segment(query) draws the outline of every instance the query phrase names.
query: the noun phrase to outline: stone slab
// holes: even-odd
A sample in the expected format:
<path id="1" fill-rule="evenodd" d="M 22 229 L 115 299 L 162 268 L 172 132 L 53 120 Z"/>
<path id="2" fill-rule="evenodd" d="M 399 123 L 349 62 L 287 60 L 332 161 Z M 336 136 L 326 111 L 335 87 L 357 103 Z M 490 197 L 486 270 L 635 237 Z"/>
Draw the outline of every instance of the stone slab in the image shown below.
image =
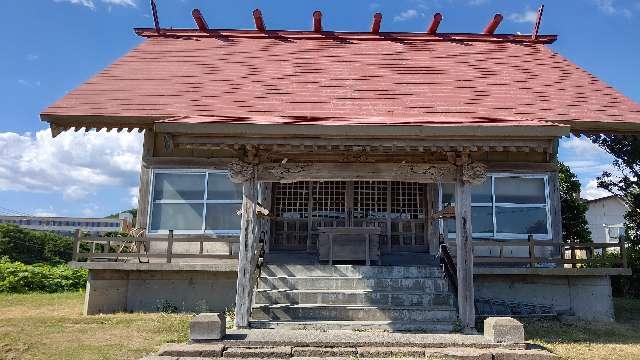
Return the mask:
<path id="1" fill-rule="evenodd" d="M 165 356 L 153 355 L 149 355 L 151 356 L 146 356 L 140 359 L 141 360 L 179 360 L 179 358 L 172 356 Z"/>
<path id="2" fill-rule="evenodd" d="M 462 348 L 444 348 L 442 349 L 425 349 L 425 355 L 426 359 L 440 359 L 444 358 L 448 359 L 465 360 L 493 360 L 493 355 L 491 349 L 484 349 Z"/>
<path id="3" fill-rule="evenodd" d="M 358 353 L 357 349 L 352 347 L 294 347 L 292 350 L 292 356 L 297 357 L 318 357 L 322 358 L 333 357 L 355 357 Z"/>
<path id="4" fill-rule="evenodd" d="M 416 347 L 359 347 L 358 350 L 358 357 L 363 358 L 395 358 L 400 357 L 405 358 L 409 357 L 422 358 L 425 356 L 425 352 L 424 348 Z"/>
<path id="5" fill-rule="evenodd" d="M 494 352 L 494 360 L 556 360 L 560 358 L 558 356 L 547 351 L 541 350 L 507 350 L 496 349 Z"/>
<path id="6" fill-rule="evenodd" d="M 515 319 L 508 317 L 490 317 L 484 320 L 484 336 L 490 341 L 496 343 L 524 343 L 524 325 Z"/>
<path id="7" fill-rule="evenodd" d="M 190 339 L 193 341 L 203 341 L 220 340 L 226 335 L 226 318 L 224 314 L 220 313 L 202 313 L 195 316 L 190 323 Z"/>
<path id="8" fill-rule="evenodd" d="M 172 343 L 163 345 L 157 355 L 164 356 L 191 357 L 221 357 L 223 352 L 224 347 L 222 343 L 212 344 L 178 344 Z"/>
<path id="9" fill-rule="evenodd" d="M 282 346 L 272 347 L 266 346 L 268 347 L 230 347 L 225 350 L 222 357 L 229 358 L 287 358 L 291 357 L 292 348 L 288 346 Z"/>
<path id="10" fill-rule="evenodd" d="M 482 335 L 442 334 L 414 333 L 389 332 L 385 331 L 360 331 L 338 330 L 319 331 L 315 330 L 289 330 L 267 329 L 233 329 L 227 331 L 227 335 L 223 341 L 226 346 L 296 346 L 300 347 L 309 346 L 340 347 L 366 347 L 370 346 L 391 347 L 405 347 L 409 346 L 438 348 L 445 347 L 463 347 L 490 348 L 494 347 L 521 348 L 519 344 L 497 344 L 490 341 Z"/>

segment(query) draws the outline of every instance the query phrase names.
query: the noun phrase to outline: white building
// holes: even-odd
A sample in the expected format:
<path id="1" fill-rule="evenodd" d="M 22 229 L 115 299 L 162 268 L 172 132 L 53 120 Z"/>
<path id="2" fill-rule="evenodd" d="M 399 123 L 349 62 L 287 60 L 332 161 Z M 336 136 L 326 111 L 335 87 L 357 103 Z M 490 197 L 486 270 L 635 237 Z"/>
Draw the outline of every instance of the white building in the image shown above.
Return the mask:
<path id="1" fill-rule="evenodd" d="M 586 214 L 587 221 L 592 234 L 592 240 L 596 243 L 618 242 L 618 237 L 624 233 L 624 216 L 628 208 L 620 197 L 615 195 L 587 201 L 589 207 Z"/>
<path id="2" fill-rule="evenodd" d="M 0 224 L 13 224 L 28 229 L 44 231 L 49 231 L 64 235 L 73 235 L 76 229 L 80 229 L 85 233 L 89 233 L 93 235 L 102 235 L 109 232 L 118 231 L 127 231 L 132 221 L 132 215 L 127 213 L 121 213 L 119 219 L 113 218 L 87 218 L 65 217 L 48 217 L 26 216 L 0 216 Z"/>

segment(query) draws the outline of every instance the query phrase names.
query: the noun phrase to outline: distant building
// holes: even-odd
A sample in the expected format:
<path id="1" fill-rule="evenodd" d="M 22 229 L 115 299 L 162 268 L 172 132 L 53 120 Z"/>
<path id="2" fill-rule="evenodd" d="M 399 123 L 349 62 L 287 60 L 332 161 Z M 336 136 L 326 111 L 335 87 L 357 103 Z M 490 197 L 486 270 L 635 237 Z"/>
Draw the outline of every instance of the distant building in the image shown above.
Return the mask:
<path id="1" fill-rule="evenodd" d="M 73 235 L 76 229 L 79 229 L 86 233 L 94 235 L 102 235 L 109 232 L 120 231 L 128 231 L 131 227 L 132 219 L 132 215 L 128 213 L 121 213 L 118 219 L 114 218 L 87 218 L 65 217 L 49 217 L 27 216 L 0 216 L 0 224 L 13 224 L 28 229 L 54 232 L 63 235 Z"/>
<path id="2" fill-rule="evenodd" d="M 587 221 L 592 234 L 592 241 L 598 243 L 617 243 L 620 235 L 624 234 L 624 216 L 628 208 L 624 202 L 619 196 L 612 195 L 605 197 L 586 201 L 589 207 L 586 214 Z"/>

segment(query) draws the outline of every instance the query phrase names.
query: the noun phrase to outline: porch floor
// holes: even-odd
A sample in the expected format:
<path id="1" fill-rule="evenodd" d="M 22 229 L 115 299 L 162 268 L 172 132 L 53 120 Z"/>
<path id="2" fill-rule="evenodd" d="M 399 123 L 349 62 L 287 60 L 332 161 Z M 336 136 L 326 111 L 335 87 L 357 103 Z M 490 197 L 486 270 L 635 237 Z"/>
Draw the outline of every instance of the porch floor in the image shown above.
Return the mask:
<path id="1" fill-rule="evenodd" d="M 382 254 L 380 265 L 387 266 L 413 266 L 417 265 L 426 266 L 438 266 L 439 264 L 436 257 L 427 253 L 405 252 L 396 252 L 388 254 Z M 265 254 L 264 261 L 265 264 L 274 265 L 315 265 L 320 264 L 317 255 L 304 251 L 271 251 Z M 364 265 L 364 261 L 360 262 L 343 262 L 335 261 L 334 264 L 341 264 Z"/>

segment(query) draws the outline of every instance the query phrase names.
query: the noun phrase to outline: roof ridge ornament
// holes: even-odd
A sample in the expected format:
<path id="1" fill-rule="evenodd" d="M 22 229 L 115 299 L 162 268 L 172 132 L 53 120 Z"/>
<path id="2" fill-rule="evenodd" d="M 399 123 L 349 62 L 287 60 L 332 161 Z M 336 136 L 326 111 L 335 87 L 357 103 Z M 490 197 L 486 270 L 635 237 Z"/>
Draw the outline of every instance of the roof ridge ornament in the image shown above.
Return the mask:
<path id="1" fill-rule="evenodd" d="M 150 0 L 150 3 L 153 17 L 155 30 L 157 34 L 161 34 L 161 30 L 159 22 L 157 7 L 156 1 L 154 0 Z"/>
<path id="2" fill-rule="evenodd" d="M 434 35 L 436 34 L 439 26 L 443 18 L 442 14 L 438 12 L 437 12 L 433 14 L 433 19 L 428 29 L 427 30 L 427 34 Z"/>
<path id="3" fill-rule="evenodd" d="M 542 4 L 538 10 L 537 15 L 536 21 L 532 32 L 532 40 L 537 40 L 540 27 L 542 19 L 542 17 L 544 9 L 544 5 Z"/>
<path id="4" fill-rule="evenodd" d="M 493 35 L 503 19 L 503 15 L 499 13 L 496 13 L 492 19 L 485 28 L 483 32 L 483 34 L 488 35 Z"/>
<path id="5" fill-rule="evenodd" d="M 192 16 L 199 30 L 203 32 L 208 32 L 209 28 L 207 23 L 203 15 L 199 9 L 195 8 L 192 11 Z"/>
<path id="6" fill-rule="evenodd" d="M 255 26 L 257 31 L 262 32 L 266 32 L 266 27 L 263 18 L 262 13 L 260 9 L 256 8 L 257 9 L 254 9 L 252 13 L 254 20 Z"/>
<path id="7" fill-rule="evenodd" d="M 312 13 L 313 18 L 313 31 L 317 33 L 321 32 L 323 31 L 322 26 L 322 12 L 319 10 L 317 10 Z"/>
<path id="8" fill-rule="evenodd" d="M 373 21 L 371 27 L 371 33 L 378 34 L 380 31 L 381 23 L 382 19 L 382 15 L 380 12 L 376 12 L 373 16 Z"/>

